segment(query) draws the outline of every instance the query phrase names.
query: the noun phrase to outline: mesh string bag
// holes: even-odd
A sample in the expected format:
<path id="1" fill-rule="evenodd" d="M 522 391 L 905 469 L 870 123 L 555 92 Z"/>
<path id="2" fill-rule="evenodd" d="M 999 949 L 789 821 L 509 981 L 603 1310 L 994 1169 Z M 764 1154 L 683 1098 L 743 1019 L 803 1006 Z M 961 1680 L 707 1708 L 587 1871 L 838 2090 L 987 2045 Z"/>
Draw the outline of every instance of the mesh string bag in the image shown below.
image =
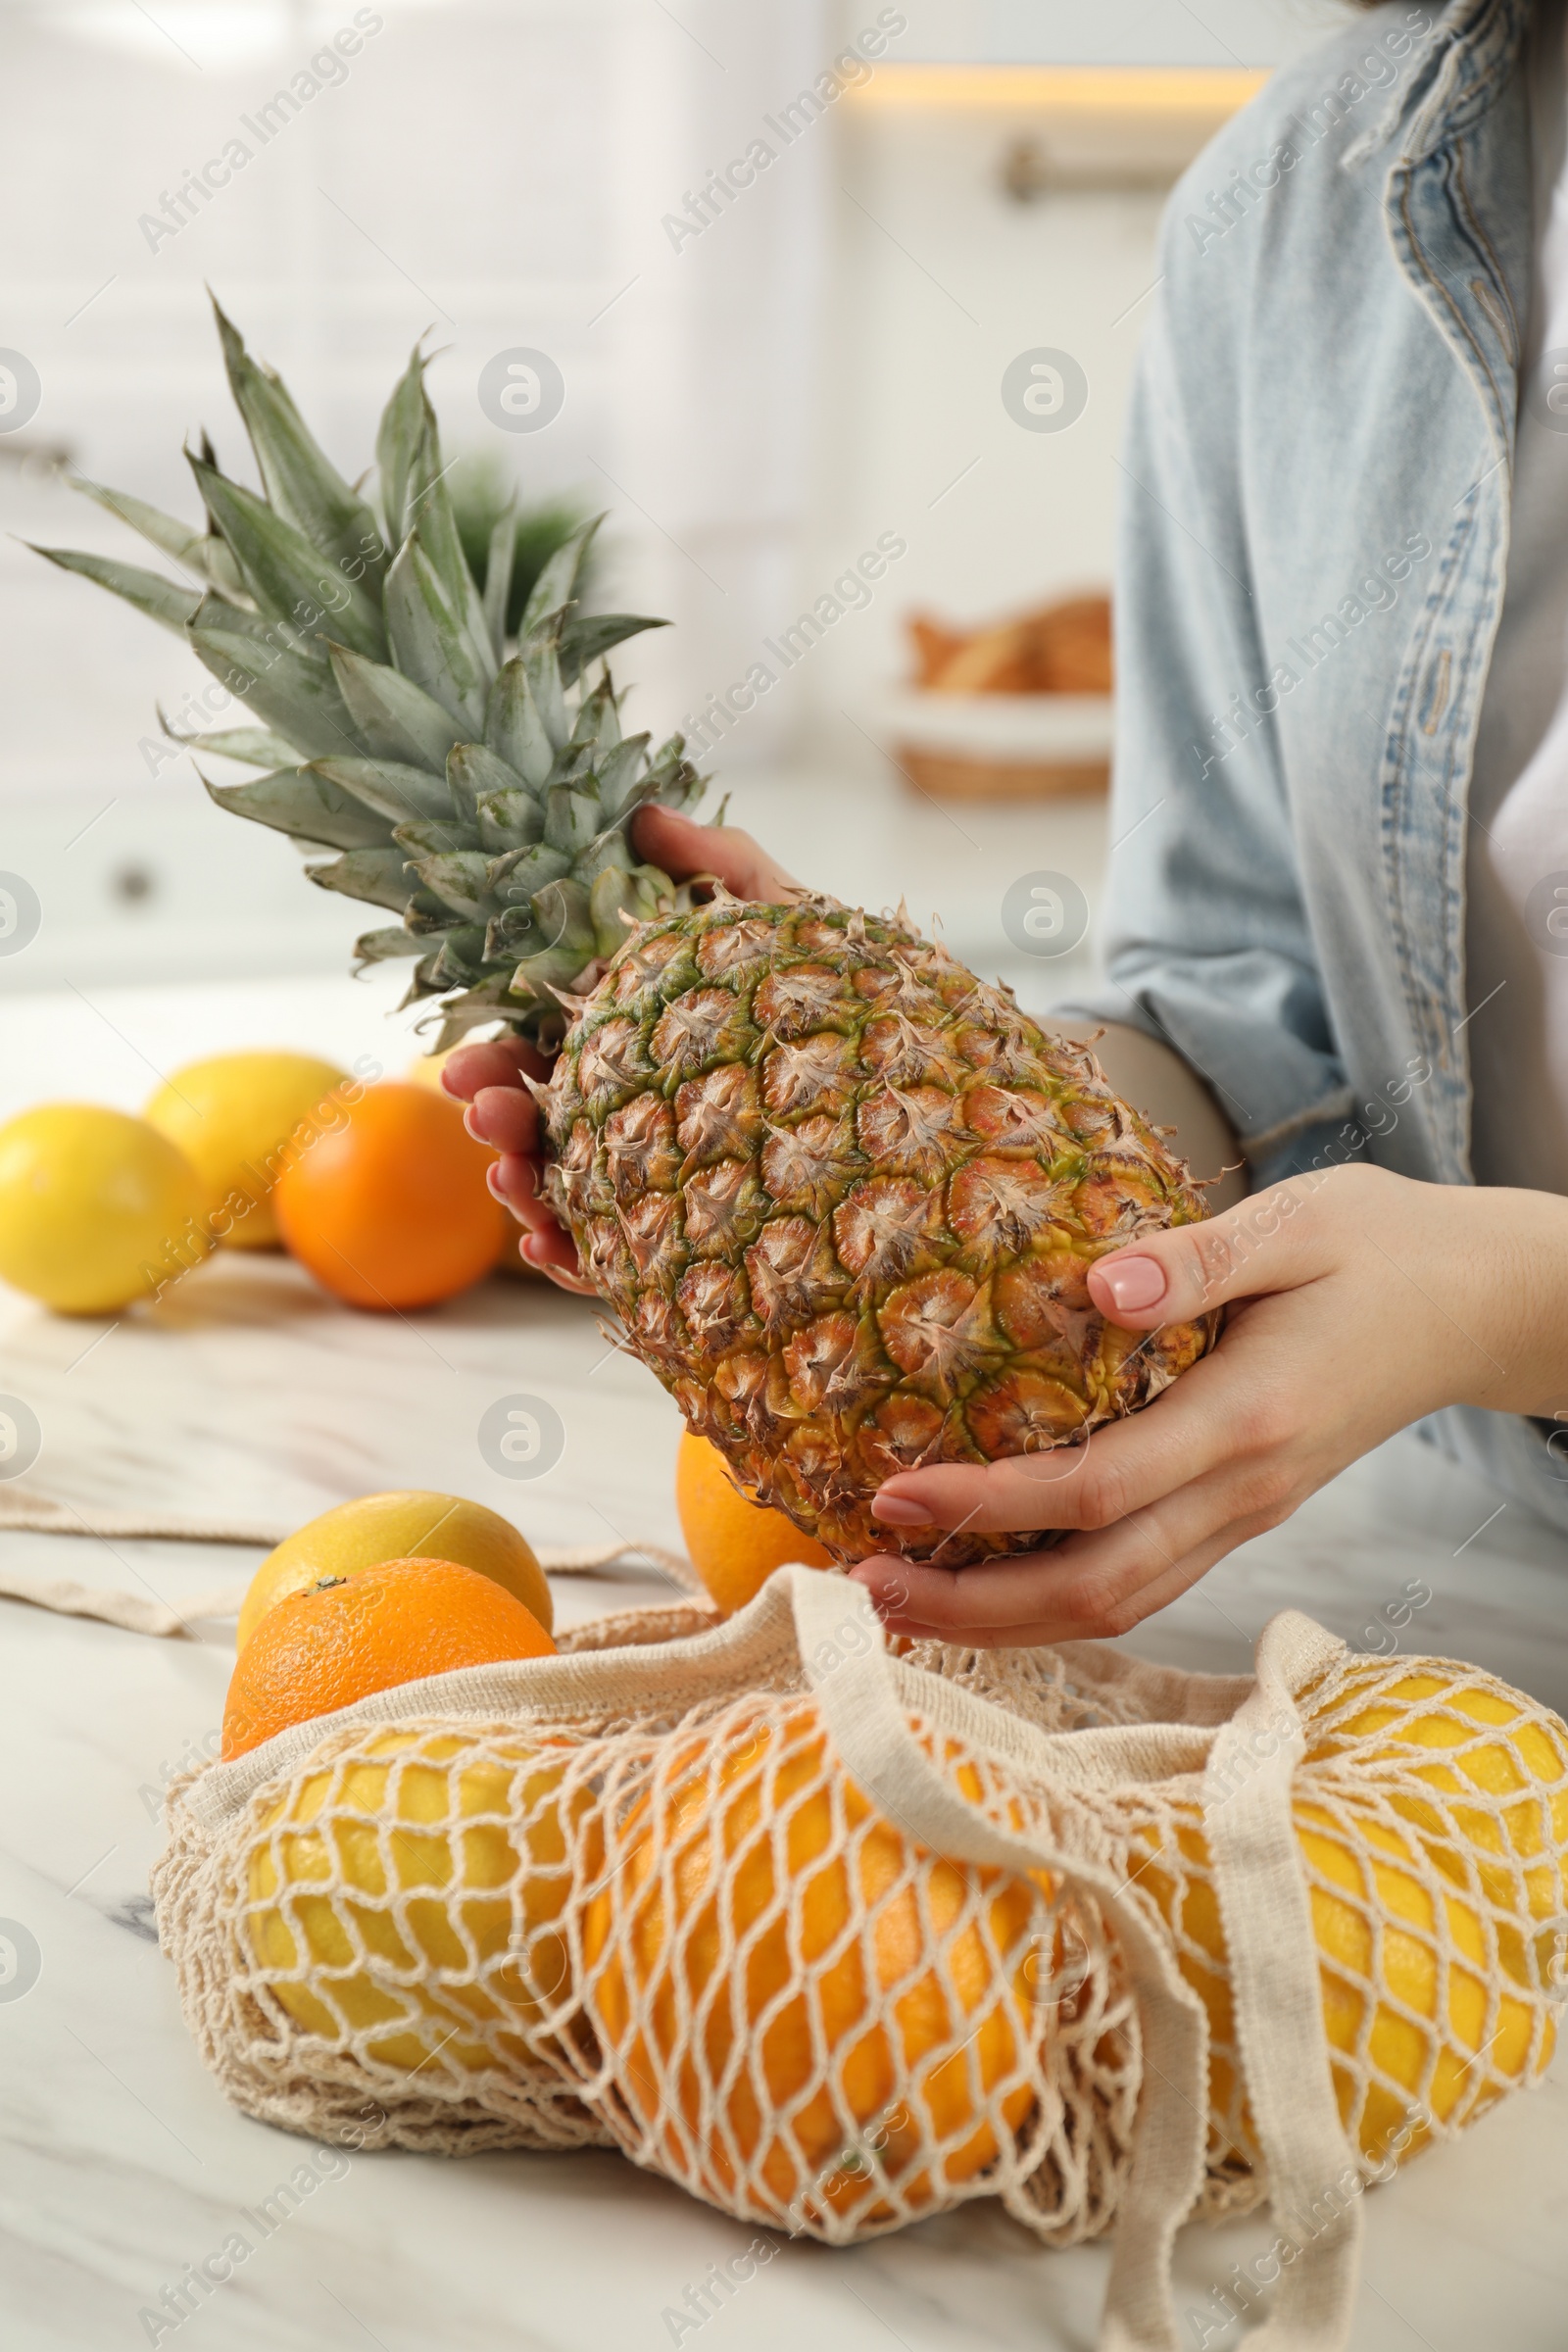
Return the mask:
<path id="1" fill-rule="evenodd" d="M 1270 2202 L 1292 2245 L 1258 2347 L 1332 2352 L 1350 2325 L 1363 2185 L 1543 2072 L 1552 2052 L 1568 1852 L 1568 1734 L 1552 1714 L 1477 1669 L 1441 1660 L 1361 1658 L 1295 1611 L 1265 1629 L 1251 1679 L 1180 1674 L 1092 1642 L 1018 1653 L 888 1644 L 858 1586 L 793 1568 L 719 1628 L 701 1609 L 632 1612 L 577 1631 L 567 1655 L 460 1672 L 391 1690 L 180 1783 L 155 1883 L 161 1933 L 202 2057 L 242 2109 L 308 2134 L 377 2113 L 376 2142 L 432 2150 L 612 2146 L 737 2218 L 843 2244 L 991 2195 L 1050 2246 L 1114 2230 L 1102 2347 L 1166 2352 L 1178 2342 L 1168 2268 L 1179 2223 Z"/>

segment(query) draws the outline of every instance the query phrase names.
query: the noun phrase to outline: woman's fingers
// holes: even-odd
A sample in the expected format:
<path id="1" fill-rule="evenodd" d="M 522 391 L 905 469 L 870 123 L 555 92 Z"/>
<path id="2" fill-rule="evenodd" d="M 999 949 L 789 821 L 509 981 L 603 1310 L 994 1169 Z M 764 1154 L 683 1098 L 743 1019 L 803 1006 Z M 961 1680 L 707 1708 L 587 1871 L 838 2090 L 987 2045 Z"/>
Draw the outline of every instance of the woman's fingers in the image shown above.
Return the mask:
<path id="1" fill-rule="evenodd" d="M 580 1296 L 595 1297 L 595 1287 L 580 1274 L 576 1252 L 569 1237 L 558 1226 L 531 1230 L 522 1238 L 519 1254 L 534 1268 L 547 1276 L 560 1288 Z"/>
<path id="2" fill-rule="evenodd" d="M 946 1465 L 895 1475 L 879 1489 L 871 1504 L 873 1516 L 889 1527 L 961 1527 L 979 1532 L 1010 1532 L 1094 1524 L 1085 1514 L 1094 1505 L 1085 1492 L 1086 1472 L 1101 1436 L 1098 1432 L 1085 1444 L 981 1465 Z"/>
<path id="3" fill-rule="evenodd" d="M 514 1035 L 455 1048 L 441 1071 L 443 1091 L 460 1100 L 469 1101 L 484 1088 L 511 1088 L 526 1093 L 519 1083 L 523 1074 L 541 1082 L 550 1076 L 550 1062 L 534 1046 Z"/>
<path id="4" fill-rule="evenodd" d="M 535 1153 L 538 1150 L 540 1121 L 534 1099 L 515 1085 L 488 1085 L 480 1087 L 474 1094 L 465 1114 L 465 1126 L 474 1139 L 508 1154 Z"/>
<path id="5" fill-rule="evenodd" d="M 1209 1471 L 1230 1456 L 1276 1443 L 1283 1433 L 1276 1410 L 1280 1367 L 1253 1346 L 1254 1294 L 1297 1291 L 1334 1270 L 1337 1234 L 1320 1209 L 1310 1181 L 1296 1180 L 1218 1218 L 1152 1235 L 1096 1262 L 1087 1280 L 1101 1311 L 1121 1328 L 1150 1330 L 1193 1319 L 1227 1299 L 1237 1302 L 1222 1348 L 1200 1360 L 1145 1411 L 1097 1430 L 1085 1444 L 977 1466 L 950 1464 L 899 1474 L 882 1485 L 872 1504 L 873 1514 L 890 1527 L 937 1526 L 990 1532 L 1102 1528 Z"/>
<path id="6" fill-rule="evenodd" d="M 535 1231 L 560 1230 L 553 1211 L 542 1196 L 539 1161 L 533 1155 L 506 1152 L 498 1156 L 486 1171 L 489 1190 L 523 1223 Z"/>
<path id="7" fill-rule="evenodd" d="M 1343 1245 L 1344 1185 L 1331 1204 L 1321 1203 L 1322 1180 L 1308 1177 L 1289 1180 L 1210 1219 L 1151 1234 L 1098 1260 L 1088 1273 L 1088 1290 L 1099 1311 L 1121 1328 L 1143 1331 L 1193 1319 L 1225 1302 L 1263 1293 L 1297 1289 L 1333 1270 Z M 1357 1171 L 1337 1171 L 1354 1181 Z"/>
<path id="8" fill-rule="evenodd" d="M 935 1639 L 953 1644 L 982 1648 L 1030 1647 L 1071 1640 L 1113 1638 L 1128 1626 L 1073 1621 L 1065 1623 L 1055 1614 L 1026 1618 L 1017 1624 L 961 1625 L 926 1623 L 901 1609 L 878 1609 L 887 1632 L 912 1639 Z M 1167 1570 L 1141 1591 L 1137 1623 L 1176 1600 L 1242 1538 L 1219 1539 Z"/>
<path id="9" fill-rule="evenodd" d="M 564 1289 L 590 1296 L 594 1287 L 581 1276 L 576 1248 L 542 1196 L 541 1122 L 538 1108 L 523 1080 L 544 1081 L 551 1068 L 546 1056 L 514 1034 L 456 1049 L 443 1067 L 442 1084 L 448 1095 L 468 1104 L 464 1121 L 470 1135 L 499 1154 L 486 1171 L 490 1189 L 526 1229 L 520 1247 L 522 1257 Z M 700 826 L 673 810 L 645 808 L 633 823 L 638 853 L 677 878 L 711 873 L 739 896 L 760 903 L 798 897 L 800 888 L 745 833 L 733 828 Z"/>
<path id="10" fill-rule="evenodd" d="M 1274 1415 L 1278 1371 L 1252 1344 L 1245 1316 L 1239 1318 L 1219 1350 L 1202 1359 L 1144 1411 L 1093 1431 L 1084 1444 L 1004 1459 L 983 1466 L 952 1464 L 898 1474 L 878 1489 L 872 1514 L 885 1525 L 1012 1533 L 1034 1529 L 1092 1530 L 1108 1526 L 1278 1436 Z"/>
<path id="11" fill-rule="evenodd" d="M 1115 1543 L 1096 1544 L 1090 1538 L 1071 1539 L 1060 1546 L 955 1569 L 886 1554 L 857 1563 L 852 1573 L 903 1628 L 915 1622 L 945 1639 L 959 1639 L 986 1630 L 999 1633 L 1020 1623 L 1052 1623 L 1055 1640 L 1107 1633 L 1113 1620 L 1143 1587 L 1163 1578 L 1177 1563 L 1165 1540 L 1140 1517 L 1117 1529 Z"/>
<path id="12" fill-rule="evenodd" d="M 520 1243 L 520 1254 L 529 1264 L 574 1292 L 591 1295 L 594 1287 L 581 1277 L 576 1248 L 539 1193 L 539 1164 L 530 1156 L 506 1153 L 494 1160 L 486 1172 L 489 1189 L 526 1229 Z"/>
<path id="13" fill-rule="evenodd" d="M 633 819 L 632 838 L 637 854 L 678 880 L 701 874 L 713 874 L 736 896 L 753 902 L 773 904 L 800 896 L 801 886 L 781 867 L 776 864 L 750 835 L 735 827 L 702 826 L 681 812 L 656 806 L 644 807 Z"/>
<path id="14" fill-rule="evenodd" d="M 486 1174 L 489 1188 L 526 1229 L 519 1251 L 527 1262 L 556 1279 L 569 1277 L 561 1286 L 591 1296 L 594 1287 L 581 1277 L 576 1247 L 541 1195 L 539 1163 L 530 1156 L 506 1153 L 492 1162 Z"/>
<path id="15" fill-rule="evenodd" d="M 861 1561 L 850 1573 L 869 1590 L 890 1630 L 981 1644 L 1116 1637 L 1176 1597 L 1236 1544 L 1277 1523 L 1288 1506 L 1284 1482 L 1260 1486 L 1227 1468 L 1104 1530 L 1070 1535 L 1056 1547 L 955 1570 L 887 1554 Z"/>

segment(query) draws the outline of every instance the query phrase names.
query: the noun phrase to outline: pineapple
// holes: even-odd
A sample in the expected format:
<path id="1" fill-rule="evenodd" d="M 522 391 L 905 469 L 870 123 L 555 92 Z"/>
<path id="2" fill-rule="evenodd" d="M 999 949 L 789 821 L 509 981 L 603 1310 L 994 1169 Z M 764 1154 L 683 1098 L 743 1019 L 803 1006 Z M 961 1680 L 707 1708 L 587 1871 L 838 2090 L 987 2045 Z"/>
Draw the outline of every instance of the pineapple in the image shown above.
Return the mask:
<path id="1" fill-rule="evenodd" d="M 1049 1035 L 897 915 L 879 919 L 815 897 L 786 906 L 709 901 L 633 858 L 628 820 L 647 802 L 688 808 L 705 789 L 677 734 L 653 754 L 646 734 L 624 738 L 604 655 L 654 620 L 582 613 L 575 595 L 595 525 L 580 527 L 543 564 L 507 652 L 517 518 L 509 508 L 493 525 L 481 590 L 466 558 L 416 350 L 377 434 L 378 508 L 341 478 L 310 437 L 280 379 L 256 364 L 220 311 L 228 378 L 258 459 L 265 499 L 221 475 L 209 445 L 191 462 L 210 521 L 198 534 L 138 501 L 77 482 L 180 564 L 196 586 L 92 556 L 41 549 L 183 635 L 256 723 L 177 741 L 269 770 L 249 783 L 207 786 L 220 806 L 338 854 L 306 869 L 313 881 L 401 915 L 358 941 L 360 964 L 407 956 L 415 967 L 407 1002 L 440 999 L 440 1047 L 499 1020 L 561 1052 L 544 1101 L 550 1197 L 630 1346 L 727 1457 L 745 1488 L 846 1560 L 891 1545 L 955 1566 L 1038 1544 L 1038 1537 L 883 1531 L 869 1505 L 884 1478 L 932 1461 L 976 1462 L 1085 1442 L 1094 1428 L 1150 1400 L 1213 1343 L 1218 1316 L 1139 1337 L 1102 1322 L 1086 1291 L 1088 1265 L 1140 1234 L 1202 1216 L 1201 1196 L 1152 1129 L 1115 1097 L 1090 1052 Z"/>
<path id="2" fill-rule="evenodd" d="M 1038 1545 L 1040 1537 L 885 1530 L 869 1504 L 883 1479 L 932 1462 L 979 1462 L 1072 1444 L 1156 1396 L 1213 1343 L 1218 1315 L 1139 1337 L 1102 1321 L 1085 1287 L 1093 1259 L 1148 1232 L 1202 1216 L 1201 1196 L 1151 1127 L 1115 1097 L 1090 1052 L 1042 1030 L 899 917 L 878 919 L 819 898 L 790 906 L 748 905 L 721 894 L 711 905 L 639 925 L 573 1017 L 542 1102 L 553 1155 L 546 1190 L 598 1292 L 614 1307 L 629 1342 L 758 1500 L 779 1508 L 842 1561 L 892 1548 L 950 1566 Z"/>
<path id="3" fill-rule="evenodd" d="M 689 808 L 705 790 L 678 734 L 652 754 L 648 735 L 621 736 L 618 701 L 602 658 L 617 643 L 662 621 L 626 614 L 583 614 L 575 596 L 597 523 L 577 527 L 546 560 L 521 611 L 516 646 L 508 659 L 507 618 L 519 534 L 515 506 L 503 507 L 491 530 L 482 593 L 466 557 L 417 350 L 387 406 L 376 440 L 379 510 L 342 479 L 310 436 L 280 378 L 252 360 L 237 330 L 217 311 L 230 388 L 252 440 L 266 498 L 221 474 L 209 443 L 189 458 L 209 519 L 200 533 L 135 499 L 75 477 L 77 486 L 172 558 L 193 584 L 74 550 L 35 551 L 110 589 L 180 635 L 258 723 L 217 733 L 173 737 L 191 749 L 269 770 L 242 784 L 204 784 L 219 806 L 339 855 L 305 868 L 312 882 L 399 914 L 356 943 L 360 967 L 394 956 L 414 960 L 407 1002 L 441 998 L 439 1048 L 499 1017 L 549 1045 L 564 1025 L 552 988 L 571 983 L 626 937 L 622 919 L 690 902 L 660 870 L 634 862 L 628 820 L 645 802 Z"/>
<path id="4" fill-rule="evenodd" d="M 489 554 L 495 527 L 514 497 L 504 466 L 494 456 L 469 454 L 455 461 L 447 474 L 458 531 L 469 568 L 481 590 L 487 577 Z M 523 610 L 546 561 L 589 519 L 574 501 L 557 500 L 528 508 L 515 514 L 510 591 L 504 627 L 507 635 L 514 637 L 520 629 Z M 575 583 L 580 595 L 588 576 L 586 565 Z"/>

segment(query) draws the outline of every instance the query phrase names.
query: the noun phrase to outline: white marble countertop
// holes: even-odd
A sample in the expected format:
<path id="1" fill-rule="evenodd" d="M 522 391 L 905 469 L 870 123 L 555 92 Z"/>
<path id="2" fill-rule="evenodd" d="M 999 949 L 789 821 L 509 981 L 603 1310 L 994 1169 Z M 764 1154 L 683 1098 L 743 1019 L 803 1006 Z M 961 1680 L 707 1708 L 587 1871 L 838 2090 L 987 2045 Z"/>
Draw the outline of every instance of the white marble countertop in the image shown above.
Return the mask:
<path id="1" fill-rule="evenodd" d="M 155 1641 L 0 1600 L 0 1913 L 35 1939 L 40 1971 L 21 1998 L 0 1979 L 0 2339 L 8 2352 L 103 2352 L 155 2340 L 141 2316 L 291 2174 L 309 2145 L 232 2112 L 201 2070 L 154 1938 L 147 1888 L 162 1783 L 219 1725 L 232 1651 L 225 1628 L 197 1641 Z M 619 1535 L 678 1544 L 670 1482 L 678 1419 L 648 1375 L 605 1348 L 590 1312 L 556 1294 L 499 1277 L 448 1307 L 413 1318 L 364 1318 L 332 1306 L 286 1261 L 222 1255 L 158 1309 L 105 1324 L 56 1321 L 0 1293 L 0 1388 L 29 1400 L 45 1433 L 32 1483 L 86 1507 L 152 1507 L 293 1524 L 350 1494 L 405 1484 L 463 1491 L 509 1512 L 540 1543 L 581 1544 Z M 499 2352 L 633 2352 L 672 2341 L 664 2311 L 754 2234 L 612 2155 L 354 2156 L 185 2320 L 155 2336 L 197 2352 L 416 2352 L 482 2344 Z M 1129 1641 L 1146 1655 L 1234 1672 L 1273 1610 L 1293 1601 L 1352 1640 L 1410 1578 L 1432 1588 L 1402 1644 L 1473 1658 L 1568 1710 L 1568 1564 L 1561 1542 L 1406 1438 L 1373 1455 Z M 1535 2095 L 1514 2099 L 1367 2201 L 1367 2252 L 1355 2352 L 1562 2352 L 1568 2322 L 1568 2061 Z M 790 2244 L 702 2328 L 703 2349 L 945 2352 L 1089 2352 L 1106 2271 L 1102 2248 L 1045 2254 L 990 2203 L 847 2253 Z M 230 1548 L 15 1535 L 0 1539 L 19 1567 L 180 1597 L 244 1576 L 258 1555 Z M 138 1100 L 132 1060 L 220 1043 L 213 1004 L 125 992 L 94 998 L 122 1035 L 123 1085 L 81 1090 Z M 567 1431 L 562 1462 L 531 1485 L 501 1480 L 481 1458 L 475 1425 L 496 1396 L 548 1394 Z M 251 1004 L 245 1031 L 352 1051 L 371 1005 L 323 981 L 269 992 L 270 1032 Z M 1177 2309 L 1196 2308 L 1268 2234 L 1262 2222 L 1183 2232 Z M 8 1080 L 60 1092 L 61 1007 L 39 997 L 8 1008 Z M 557 1585 L 564 1621 L 664 1590 L 653 1575 Z M 246 999 L 227 998 L 230 1043 Z"/>

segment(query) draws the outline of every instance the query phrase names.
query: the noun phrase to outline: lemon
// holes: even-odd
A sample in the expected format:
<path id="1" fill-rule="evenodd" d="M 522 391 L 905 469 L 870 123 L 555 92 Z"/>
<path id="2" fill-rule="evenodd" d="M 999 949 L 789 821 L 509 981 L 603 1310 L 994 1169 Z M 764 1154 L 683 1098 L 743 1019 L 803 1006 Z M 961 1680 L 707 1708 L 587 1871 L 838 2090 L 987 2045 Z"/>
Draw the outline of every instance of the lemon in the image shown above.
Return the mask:
<path id="1" fill-rule="evenodd" d="M 542 2002 L 566 1989 L 571 1963 L 564 1933 L 554 1930 L 572 1893 L 572 1849 L 585 1847 L 594 1881 L 602 1843 L 593 1816 L 594 1793 L 580 1782 L 563 1800 L 556 1794 L 564 1769 L 562 1750 L 541 1756 L 525 1740 L 499 1736 L 476 1757 L 471 1734 L 384 1731 L 368 1737 L 358 1765 L 309 1775 L 263 1814 L 263 1838 L 250 1853 L 246 1933 L 262 1966 L 292 1973 L 270 1989 L 304 2031 L 337 2042 L 343 2026 L 383 2028 L 368 2054 L 381 2064 L 417 2074 L 438 2050 L 453 2064 L 477 2073 L 495 2067 L 497 2048 L 519 2070 L 538 2065 L 518 2033 L 457 2035 L 454 2018 L 539 2020 Z M 380 1842 L 368 1824 L 379 1814 L 398 1825 L 385 1847 L 396 1889 L 414 1894 L 407 1906 L 352 1904 L 351 1915 L 370 1963 L 342 1923 L 330 1886 L 340 1867 L 347 1886 L 364 1892 Z M 418 1977 L 419 1968 L 465 1970 L 470 1949 L 486 1964 L 484 1990 L 465 1984 L 454 1994 Z M 346 1835 L 319 1823 L 339 1802 L 360 1817 Z M 312 1985 L 321 1965 L 332 1971 L 329 2004 Z M 372 1972 L 383 1959 L 397 1972 L 395 1991 Z M 455 1803 L 466 1822 L 460 1838 L 448 1836 Z M 389 1892 L 384 1872 L 374 1892 Z"/>
<path id="2" fill-rule="evenodd" d="M 174 1279 L 212 1247 L 206 1221 L 208 1192 L 194 1167 L 167 1137 L 147 1121 L 105 1107 L 68 1102 L 40 1105 L 0 1126 L 0 1278 L 60 1312 L 93 1314 L 116 1311 L 139 1298 L 156 1296 L 162 1283 Z"/>
<path id="3" fill-rule="evenodd" d="M 392 1559 L 423 1556 L 453 1561 L 492 1579 L 522 1603 L 548 1632 L 553 1626 L 553 1595 L 531 1547 L 510 1522 L 480 1503 L 430 1491 L 401 1491 L 362 1496 L 333 1508 L 284 1539 L 258 1567 L 238 1618 L 237 1643 L 242 1649 L 259 1621 L 278 1600 L 327 1575 L 343 1575 Z"/>
<path id="4" fill-rule="evenodd" d="M 1554 2049 L 1555 2019 L 1541 2020 L 1530 1927 L 1556 1928 L 1568 1888 L 1568 1750 L 1559 1719 L 1520 1694 L 1467 1685 L 1463 1669 L 1440 1660 L 1412 1662 L 1412 1671 L 1390 1685 L 1371 1659 L 1353 1670 L 1370 1694 L 1358 1713 L 1338 1712 L 1356 1683 L 1327 1685 L 1332 1731 L 1319 1735 L 1310 1696 L 1305 1703 L 1309 1765 L 1343 1756 L 1349 1768 L 1331 1811 L 1303 1790 L 1292 1800 L 1296 1838 L 1313 1872 L 1309 1894 L 1325 2027 L 1343 2118 L 1367 2157 L 1396 2155 L 1431 2136 L 1395 2084 L 1439 2122 L 1470 2117 L 1501 2094 L 1497 2084 L 1543 2072 Z M 1177 1963 L 1209 2013 L 1211 2097 L 1219 2114 L 1229 2111 L 1239 2067 L 1224 1926 L 1208 1872 L 1206 1834 L 1198 1808 L 1179 1802 L 1175 1851 L 1205 1874 L 1186 1881 L 1160 1864 L 1157 1827 L 1138 1832 L 1156 1857 L 1132 1873 L 1172 1928 L 1182 1928 Z M 1464 1799 L 1472 1789 L 1521 1800 L 1498 1816 Z M 1357 2055 L 1364 2048 L 1376 2071 L 1352 2116 Z M 1439 1918 L 1431 1890 L 1433 1868 L 1451 1883 Z M 1496 1726 L 1496 1740 L 1476 1746 L 1472 1726 Z M 1249 2162 L 1256 2159 L 1246 2111 L 1241 2121 Z M 1533 1786 L 1551 1792 L 1547 1807 L 1530 1800 Z M 1430 1796 L 1409 1791 L 1412 1773 L 1427 1784 Z M 1520 1877 L 1529 1913 L 1519 1918 Z M 1378 1782 L 1392 1766 L 1394 1786 Z"/>
<path id="5" fill-rule="evenodd" d="M 186 1154 L 203 1179 L 214 1213 L 216 1236 L 230 1246 L 251 1249 L 272 1247 L 280 1240 L 270 1197 L 281 1164 L 279 1153 L 289 1138 L 348 1077 L 326 1060 L 292 1052 L 268 1050 L 225 1054 L 195 1061 L 176 1071 L 146 1104 L 145 1117 Z M 331 1122 L 335 1106 L 328 1102 L 322 1125 Z"/>

